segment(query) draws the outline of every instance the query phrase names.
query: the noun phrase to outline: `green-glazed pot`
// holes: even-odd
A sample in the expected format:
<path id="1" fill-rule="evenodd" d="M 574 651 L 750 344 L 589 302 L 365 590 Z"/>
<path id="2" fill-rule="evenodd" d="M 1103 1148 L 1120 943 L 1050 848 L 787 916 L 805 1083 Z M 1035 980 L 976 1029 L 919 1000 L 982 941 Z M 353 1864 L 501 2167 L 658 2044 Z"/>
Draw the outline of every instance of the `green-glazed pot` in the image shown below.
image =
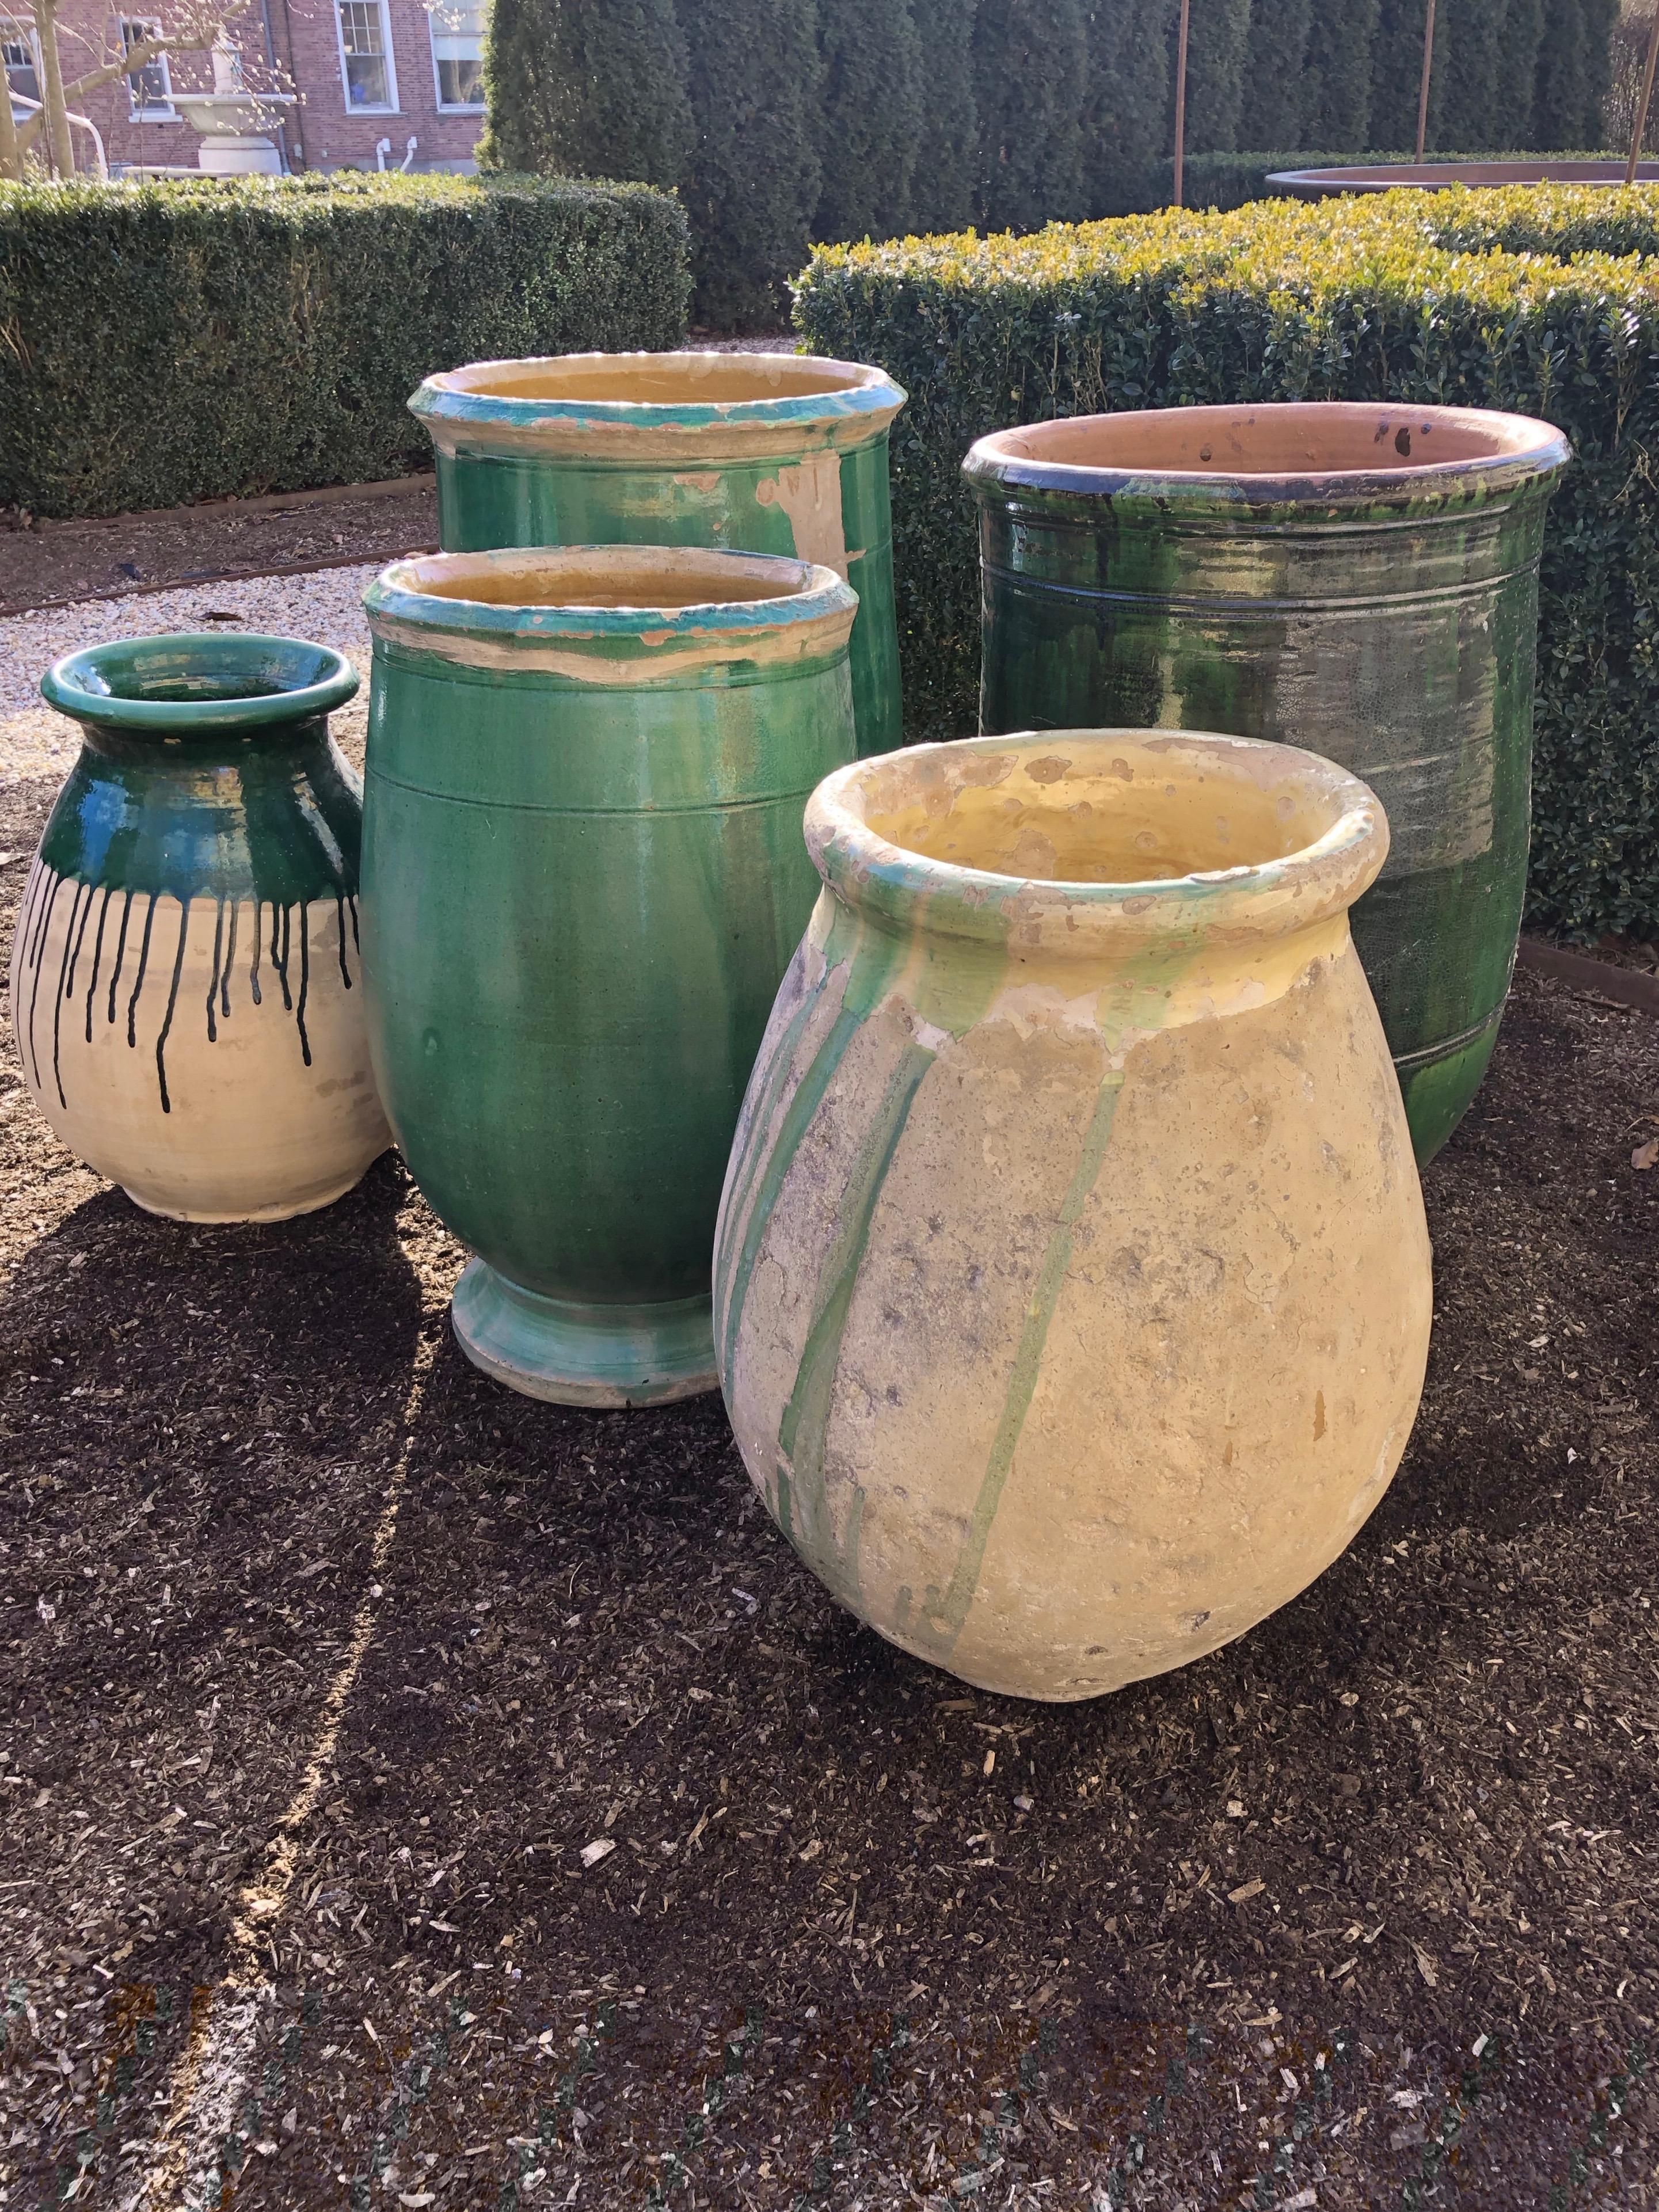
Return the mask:
<path id="1" fill-rule="evenodd" d="M 437 556 L 394 565 L 366 595 L 374 651 L 365 812 L 363 939 L 372 1052 L 393 1131 L 434 1211 L 477 1253 L 454 1297 L 455 1333 L 476 1364 L 525 1393 L 578 1405 L 645 1404 L 714 1388 L 710 1258 L 722 1176 L 742 1097 L 775 991 L 814 902 L 817 879 L 802 841 L 804 801 L 822 775 L 855 757 L 847 648 L 855 597 L 827 568 L 713 550 L 609 547 Z"/>
<path id="2" fill-rule="evenodd" d="M 1312 403 L 1171 410 L 1073 419 L 1008 430 L 979 441 L 964 466 L 980 507 L 983 647 L 981 723 L 986 732 L 1109 724 L 1218 730 L 1296 744 L 1328 757 L 1364 780 L 1384 803 L 1392 838 L 1387 866 L 1352 912 L 1352 928 L 1394 1054 L 1419 1160 L 1431 1158 L 1468 1108 L 1492 1055 L 1515 956 L 1526 884 L 1539 559 L 1546 504 L 1570 447 L 1548 423 L 1474 410 Z"/>
<path id="3" fill-rule="evenodd" d="M 83 725 L 83 749 L 55 805 L 24 892 L 12 957 L 12 1006 L 25 1081 L 65 1145 L 150 1211 L 198 1222 L 280 1218 L 321 1206 L 351 1187 L 390 1139 L 369 1072 L 356 945 L 361 785 L 328 736 L 327 715 L 358 690 L 357 674 L 337 652 L 296 641 L 249 634 L 159 635 L 91 647 L 58 661 L 40 685 L 49 703 Z"/>
<path id="4" fill-rule="evenodd" d="M 612 544 L 717 547 L 793 557 L 832 568 L 859 595 L 849 655 L 860 753 L 881 754 L 902 743 L 902 713 L 893 580 L 888 439 L 906 393 L 878 368 L 811 356 L 684 352 L 569 356 L 477 363 L 426 380 L 410 403 L 435 444 L 441 546 L 449 550 Z"/>

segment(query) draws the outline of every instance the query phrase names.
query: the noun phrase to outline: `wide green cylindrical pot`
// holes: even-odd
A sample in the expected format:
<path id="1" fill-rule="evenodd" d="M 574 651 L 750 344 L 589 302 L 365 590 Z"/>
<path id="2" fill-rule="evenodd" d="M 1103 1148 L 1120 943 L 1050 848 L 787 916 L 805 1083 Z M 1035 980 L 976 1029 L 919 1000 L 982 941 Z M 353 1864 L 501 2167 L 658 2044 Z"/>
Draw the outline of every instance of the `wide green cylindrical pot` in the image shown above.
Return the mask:
<path id="1" fill-rule="evenodd" d="M 365 797 L 362 930 L 371 1053 L 394 1134 L 433 1210 L 476 1254 L 454 1294 L 453 1324 L 468 1357 L 510 1387 L 560 1402 L 605 1406 L 660 1402 L 715 1387 L 709 1286 L 715 1215 L 738 1112 L 775 994 L 813 905 L 817 880 L 802 841 L 804 803 L 822 775 L 855 757 L 847 651 L 855 596 L 826 568 L 715 550 L 606 548 L 432 556 L 393 565 L 366 595 L 374 654 Z"/>
<path id="2" fill-rule="evenodd" d="M 1352 910 L 1352 933 L 1385 1024 L 1419 1162 L 1432 1157 L 1470 1103 L 1492 1052 L 1516 948 L 1527 874 L 1539 560 L 1547 501 L 1571 449 L 1550 424 L 1483 410 L 1342 403 L 1180 409 L 1079 418 L 1002 431 L 975 444 L 963 465 L 979 505 L 982 586 L 982 731 L 1129 725 L 1222 731 L 1301 746 L 1332 758 L 1367 782 L 1384 803 L 1392 842 L 1382 875 Z"/>
<path id="3" fill-rule="evenodd" d="M 40 685 L 49 703 L 82 725 L 83 747 L 54 805 L 22 895 L 11 967 L 11 1004 L 24 1082 L 66 1146 L 149 1212 L 193 1222 L 276 1221 L 322 1206 L 349 1189 L 391 1140 L 369 1071 L 357 939 L 361 784 L 330 737 L 327 716 L 358 690 L 358 675 L 340 653 L 302 641 L 249 634 L 158 635 L 86 647 L 58 661 Z"/>
<path id="4" fill-rule="evenodd" d="M 816 357 L 690 351 L 659 354 L 593 354 L 477 363 L 427 380 L 409 404 L 434 441 L 441 544 L 445 550 L 616 544 L 716 547 L 792 557 L 832 568 L 859 594 L 849 654 L 860 754 L 882 754 L 902 741 L 889 486 L 889 429 L 907 394 L 878 368 Z"/>

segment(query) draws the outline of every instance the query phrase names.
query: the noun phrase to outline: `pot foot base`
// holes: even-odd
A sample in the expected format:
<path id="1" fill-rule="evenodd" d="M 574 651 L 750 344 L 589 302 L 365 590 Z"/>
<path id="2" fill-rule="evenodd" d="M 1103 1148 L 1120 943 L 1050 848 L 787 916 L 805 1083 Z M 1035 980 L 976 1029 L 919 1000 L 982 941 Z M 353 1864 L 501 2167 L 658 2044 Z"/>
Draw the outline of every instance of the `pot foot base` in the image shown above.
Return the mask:
<path id="1" fill-rule="evenodd" d="M 589 1304 L 556 1300 L 522 1289 L 475 1257 L 463 1273 L 452 1301 L 452 1326 L 465 1357 L 492 1378 L 524 1395 L 555 1403 L 611 1408 L 657 1405 L 709 1392 L 719 1387 L 714 1357 L 711 1297 L 641 1304 Z"/>

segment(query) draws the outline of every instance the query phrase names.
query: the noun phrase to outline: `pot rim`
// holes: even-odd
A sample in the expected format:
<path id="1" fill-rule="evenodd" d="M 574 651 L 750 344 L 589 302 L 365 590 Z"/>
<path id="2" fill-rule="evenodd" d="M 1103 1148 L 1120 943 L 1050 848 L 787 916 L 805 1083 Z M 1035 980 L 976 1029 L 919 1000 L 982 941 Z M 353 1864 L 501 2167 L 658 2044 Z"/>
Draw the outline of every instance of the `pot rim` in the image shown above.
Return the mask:
<path id="1" fill-rule="evenodd" d="M 963 465 L 963 473 L 981 501 L 1006 488 L 1106 498 L 1127 496 L 1193 508 L 1297 507 L 1487 498 L 1494 492 L 1553 475 L 1571 460 L 1571 448 L 1563 433 L 1542 420 L 1495 410 L 1447 406 L 1342 401 L 1307 401 L 1126 410 L 1011 427 L 976 441 Z M 1413 430 L 1473 434 L 1491 441 L 1491 452 L 1443 461 L 1403 459 L 1395 466 L 1258 471 L 1137 462 L 1095 464 L 1045 459 L 1037 449 L 1051 434 L 1132 420 L 1191 434 L 1206 428 L 1217 441 L 1231 428 L 1266 417 L 1372 430 L 1372 443 Z"/>
<path id="2" fill-rule="evenodd" d="M 805 442 L 857 447 L 882 434 L 907 401 L 907 392 L 878 367 L 809 355 L 744 355 L 689 349 L 664 352 L 586 353 L 476 362 L 426 378 L 407 404 L 441 450 L 503 448 L 617 461 L 787 456 Z M 519 398 L 476 388 L 493 372 L 615 365 L 619 378 L 637 365 L 684 369 L 688 383 L 736 362 L 752 363 L 763 381 L 767 362 L 786 362 L 845 379 L 838 389 L 725 401 Z"/>
<path id="3" fill-rule="evenodd" d="M 1389 830 L 1382 804 L 1367 785 L 1328 758 L 1297 748 L 1221 733 L 1123 729 L 1076 729 L 1019 732 L 919 745 L 849 764 L 821 782 L 806 806 L 806 846 L 826 886 L 846 904 L 885 922 L 935 935 L 997 945 L 1014 954 L 1101 960 L 1161 944 L 1189 945 L 1218 936 L 1236 944 L 1286 935 L 1341 916 L 1376 878 L 1388 854 Z M 1028 761 L 1076 760 L 1080 750 L 1094 757 L 1106 775 L 1168 759 L 1235 786 L 1247 781 L 1322 807 L 1328 824 L 1314 841 L 1290 854 L 1227 869 L 1124 883 L 1018 877 L 945 861 L 896 844 L 868 824 L 864 810 L 871 783 L 901 763 L 920 784 L 970 767 L 957 786 L 1003 781 L 975 767 L 1008 756 L 1011 769 Z M 1051 790 L 1059 779 L 1050 775 L 1036 787 Z"/>
<path id="4" fill-rule="evenodd" d="M 263 632 L 171 632 L 110 641 L 80 648 L 57 660 L 40 680 L 40 692 L 54 708 L 85 725 L 174 739 L 273 728 L 325 715 L 349 701 L 360 688 L 360 675 L 343 652 L 313 641 Z M 111 674 L 128 673 L 144 659 L 170 653 L 179 678 L 187 679 L 193 665 L 205 678 L 211 667 L 245 662 L 251 679 L 258 665 L 269 676 L 295 667 L 296 655 L 309 657 L 309 680 L 239 695 L 173 699 L 123 695 L 107 689 Z"/>
<path id="5" fill-rule="evenodd" d="M 480 654 L 534 666 L 540 653 L 558 667 L 573 656 L 609 663 L 632 647 L 639 661 L 667 672 L 694 653 L 700 662 L 799 657 L 845 645 L 857 610 L 858 596 L 834 570 L 821 564 L 720 548 L 616 545 L 517 548 L 411 556 L 389 565 L 364 593 L 363 602 L 374 635 L 469 663 Z M 453 596 L 422 588 L 439 574 L 540 572 L 553 584 L 562 572 L 660 571 L 666 575 L 704 566 L 710 583 L 747 579 L 779 586 L 771 595 L 755 599 L 710 598 L 687 604 L 597 605 L 579 599 L 514 605 Z"/>

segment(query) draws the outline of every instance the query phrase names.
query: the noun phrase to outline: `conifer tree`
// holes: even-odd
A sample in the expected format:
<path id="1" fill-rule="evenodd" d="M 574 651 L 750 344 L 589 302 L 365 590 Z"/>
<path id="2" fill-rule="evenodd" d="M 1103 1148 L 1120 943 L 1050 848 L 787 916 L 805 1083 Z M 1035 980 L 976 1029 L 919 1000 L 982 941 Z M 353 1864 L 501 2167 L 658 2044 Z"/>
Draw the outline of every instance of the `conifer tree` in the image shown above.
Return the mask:
<path id="1" fill-rule="evenodd" d="M 687 52 L 671 0 L 494 0 L 484 57 L 488 118 L 477 158 L 487 167 L 675 185 L 679 183 L 691 151 L 691 114 L 686 92 Z"/>
<path id="2" fill-rule="evenodd" d="M 1530 144 L 1540 150 L 1593 149 L 1603 136 L 1601 109 L 1610 74 L 1612 36 L 1619 12 L 1619 0 L 1549 0 L 1538 56 Z"/>
<path id="3" fill-rule="evenodd" d="M 1146 173 L 1169 151 L 1167 137 L 1170 80 L 1170 27 L 1176 19 L 1179 0 L 1093 0 L 1086 26 L 1089 83 L 1084 116 L 1085 208 L 1091 216 L 1118 214 L 1142 205 Z"/>
<path id="4" fill-rule="evenodd" d="M 1530 112 L 1523 97 L 1506 101 L 1500 96 L 1499 66 L 1502 36 L 1507 9 L 1504 0 L 1439 0 L 1447 19 L 1444 56 L 1437 55 L 1437 68 L 1444 68 L 1437 108 L 1437 141 L 1443 147 L 1459 153 L 1518 146 L 1517 129 L 1524 135 L 1529 130 Z"/>
<path id="5" fill-rule="evenodd" d="M 1237 129 L 1238 146 L 1252 150 L 1294 150 L 1317 143 L 1309 134 L 1308 105 L 1312 85 L 1307 66 L 1315 0 L 1252 0 L 1248 42 L 1243 63 L 1241 106 Z"/>
<path id="6" fill-rule="evenodd" d="M 819 72 L 814 0 L 680 0 L 679 19 L 689 53 L 688 86 L 696 141 L 681 190 L 692 228 L 696 319 L 717 329 L 771 326 L 785 313 L 787 281 L 805 264 L 820 185 L 817 115 Z"/>
<path id="7" fill-rule="evenodd" d="M 1416 137 L 1425 19 L 1425 0 L 1381 0 L 1371 47 L 1370 139 L 1373 149 L 1410 155 Z M 1439 128 L 1447 90 L 1450 15 L 1445 6 L 1437 6 L 1425 156 L 1447 145 Z"/>
<path id="8" fill-rule="evenodd" d="M 1237 149 L 1250 16 L 1250 0 L 1191 0 L 1188 45 L 1185 142 L 1188 151 L 1230 151 Z M 1170 31 L 1171 88 L 1178 52 L 1176 30 Z"/>
<path id="9" fill-rule="evenodd" d="M 1304 68 L 1304 150 L 1357 153 L 1379 142 L 1370 125 L 1372 95 L 1372 49 L 1379 11 L 1379 0 L 1317 0 L 1310 25 Z"/>
<path id="10" fill-rule="evenodd" d="M 817 15 L 821 70 L 818 144 L 823 181 L 812 228 L 815 239 L 830 242 L 902 234 L 911 222 L 911 185 L 924 106 L 921 46 L 908 0 L 821 0 Z"/>
<path id="11" fill-rule="evenodd" d="M 974 40 L 975 91 L 980 135 L 979 217 L 987 229 L 1030 231 L 1051 220 L 1071 220 L 1084 213 L 1086 198 L 1082 118 L 1087 91 L 1087 63 L 1083 0 L 980 0 Z"/>
<path id="12" fill-rule="evenodd" d="M 972 56 L 973 39 L 978 0 L 911 0 L 911 12 L 916 30 L 921 67 L 921 115 L 911 181 L 911 224 L 921 232 L 947 232 L 964 228 L 974 221 L 978 132 Z"/>

